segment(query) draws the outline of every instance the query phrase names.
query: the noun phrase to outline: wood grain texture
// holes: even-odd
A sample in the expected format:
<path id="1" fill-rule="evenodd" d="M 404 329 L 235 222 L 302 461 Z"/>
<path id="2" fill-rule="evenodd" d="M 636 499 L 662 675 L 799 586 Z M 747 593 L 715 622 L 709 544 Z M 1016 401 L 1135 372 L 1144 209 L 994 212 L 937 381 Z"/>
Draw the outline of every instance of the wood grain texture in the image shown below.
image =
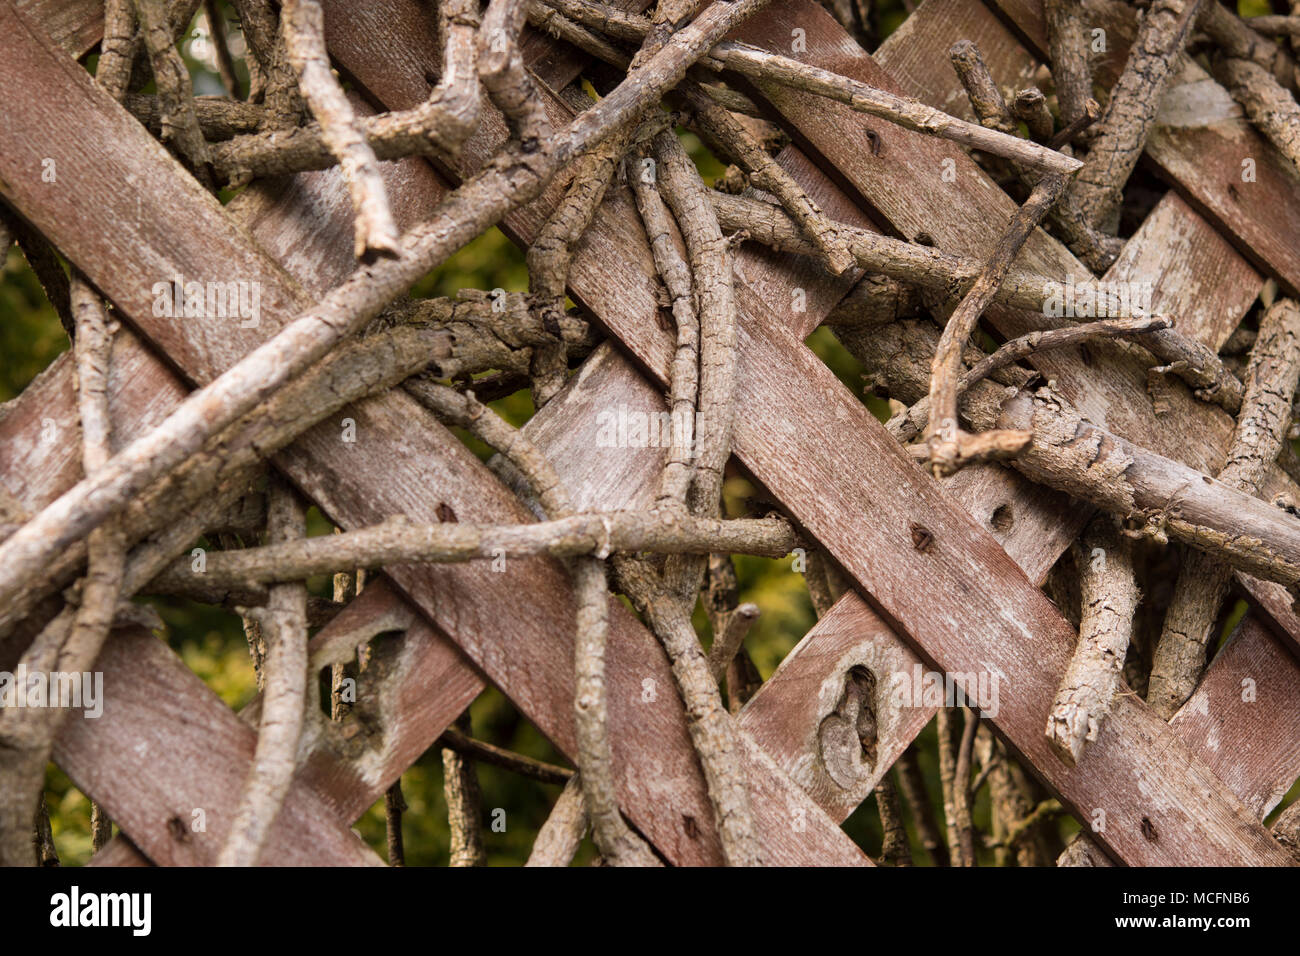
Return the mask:
<path id="1" fill-rule="evenodd" d="M 94 795 L 147 856 L 159 865 L 208 865 L 214 862 L 225 840 L 256 743 L 256 730 L 238 717 L 151 633 L 137 629 L 114 632 L 97 661 L 108 695 L 102 717 L 96 720 L 72 718 L 65 723 L 52 755 L 61 768 L 74 768 L 77 786 Z M 313 788 L 298 779 L 292 787 L 274 827 L 275 838 L 261 862 L 270 865 L 382 865 L 382 861 L 351 832 Z M 140 672 L 149 673 L 148 693 L 139 693 Z"/>
<path id="2" fill-rule="evenodd" d="M 1300 703 L 1296 676 L 1300 669 L 1296 661 L 1253 613 L 1245 617 L 1212 664 L 1194 693 L 1170 722 L 1180 737 L 1194 747 L 1200 759 L 1224 781 L 1260 819 L 1268 815 L 1300 776 Z"/>
<path id="3" fill-rule="evenodd" d="M 15 0 L 15 5 L 21 13 L 35 23 L 57 43 L 77 58 L 93 49 L 102 38 L 104 18 L 103 4 L 93 0 Z"/>

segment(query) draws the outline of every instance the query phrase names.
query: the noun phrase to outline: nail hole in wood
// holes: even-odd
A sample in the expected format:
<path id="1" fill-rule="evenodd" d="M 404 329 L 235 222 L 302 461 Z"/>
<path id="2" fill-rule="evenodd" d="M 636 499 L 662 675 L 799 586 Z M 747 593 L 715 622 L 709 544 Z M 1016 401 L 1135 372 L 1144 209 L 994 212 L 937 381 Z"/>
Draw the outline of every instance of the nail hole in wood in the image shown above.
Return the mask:
<path id="1" fill-rule="evenodd" d="M 926 527 L 914 522 L 910 524 L 909 528 L 914 549 L 922 553 L 927 553 L 932 549 L 934 538 L 933 534 Z"/>
<path id="2" fill-rule="evenodd" d="M 694 817 L 690 815 L 683 815 L 683 823 L 685 832 L 688 837 L 693 840 L 698 839 L 700 834 L 699 827 Z"/>
<path id="3" fill-rule="evenodd" d="M 1001 533 L 1007 533 L 1012 529 L 1014 522 L 1014 515 L 1012 507 L 1009 503 L 1004 503 L 995 508 L 990 517 L 990 524 L 993 529 Z"/>

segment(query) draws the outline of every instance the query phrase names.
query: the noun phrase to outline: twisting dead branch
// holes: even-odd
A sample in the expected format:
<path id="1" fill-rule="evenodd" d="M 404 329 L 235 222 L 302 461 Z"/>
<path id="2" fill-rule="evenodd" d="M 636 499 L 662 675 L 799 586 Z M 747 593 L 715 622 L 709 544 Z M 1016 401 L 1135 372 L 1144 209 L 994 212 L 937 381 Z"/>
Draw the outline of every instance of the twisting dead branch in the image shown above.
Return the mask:
<path id="1" fill-rule="evenodd" d="M 1086 35 L 1083 5 L 1079 0 L 1044 0 L 1043 9 L 1047 24 L 1051 71 L 1055 86 L 1062 125 L 1068 126 L 1079 120 L 1085 113 L 1085 105 L 1092 95 L 1092 78 L 1088 57 L 1089 39 Z"/>
<path id="2" fill-rule="evenodd" d="M 667 652 L 679 692 L 686 705 L 689 731 L 702 764 L 727 866 L 755 866 L 761 862 L 758 839 L 753 826 L 747 780 L 740 762 L 740 744 L 734 724 L 724 707 L 697 636 L 679 595 L 666 589 L 656 575 L 641 562 L 616 558 L 614 562 L 621 588 L 642 611 Z"/>
<path id="3" fill-rule="evenodd" d="M 96 74 L 96 80 L 115 100 L 122 101 L 130 82 L 130 74 L 138 46 L 134 0 L 106 0 L 104 31 Z"/>
<path id="4" fill-rule="evenodd" d="M 931 467 L 937 474 L 948 474 L 971 462 L 1014 456 L 1027 445 L 1030 436 L 1016 431 L 994 431 L 979 435 L 969 435 L 959 427 L 957 411 L 958 387 L 962 348 L 1010 267 L 1011 262 L 1053 203 L 1059 198 L 1066 184 L 1061 176 L 1046 176 L 1013 218 L 1011 225 L 990 255 L 984 270 L 948 321 L 935 353 L 930 394 L 931 415 L 926 431 Z"/>
<path id="5" fill-rule="evenodd" d="M 961 376 L 957 386 L 958 399 L 971 387 L 1001 370 L 1035 353 L 1077 344 L 1091 339 L 1140 334 L 1154 330 L 1172 328 L 1173 322 L 1169 317 L 1156 316 L 1149 318 L 1108 319 L 1050 330 L 1031 332 L 1005 343 L 992 353 L 981 359 Z M 930 400 L 928 396 L 890 419 L 886 428 L 903 443 L 910 443 L 927 428 Z"/>
<path id="6" fill-rule="evenodd" d="M 676 231 L 669 211 L 657 187 L 653 161 L 647 147 L 628 158 L 626 170 L 649 242 L 657 271 L 666 291 L 676 330 L 676 346 L 670 371 L 669 402 L 672 426 L 672 439 L 657 493 L 657 503 L 667 506 L 684 505 L 694 474 L 694 431 L 698 389 L 699 321 L 693 297 L 690 269 L 678 250 L 675 240 Z"/>
<path id="7" fill-rule="evenodd" d="M 239 17 L 242 31 L 251 55 L 245 58 L 250 76 L 249 100 L 266 104 L 266 128 L 296 126 L 304 107 L 295 70 L 290 60 L 281 26 L 282 13 L 278 17 L 271 0 L 231 0 Z"/>
<path id="8" fill-rule="evenodd" d="M 832 273 L 838 275 L 853 265 L 853 258 L 835 224 L 827 218 L 797 182 L 772 158 L 753 134 L 727 110 L 715 104 L 712 98 L 697 84 L 687 81 L 681 89 L 705 137 L 719 142 L 729 154 L 735 157 L 749 177 L 754 186 L 771 194 L 780 202 L 805 235 L 820 251 L 827 266 Z"/>
<path id="9" fill-rule="evenodd" d="M 566 350 L 560 338 L 560 323 L 564 313 L 564 295 L 574 247 L 593 220 L 627 145 L 627 131 L 618 133 L 582 157 L 564 197 L 538 233 L 527 254 L 532 301 L 531 308 L 540 327 L 552 335 L 552 341 L 541 343 L 535 349 L 532 366 L 534 404 L 540 408 L 562 388 L 568 367 Z"/>
<path id="10" fill-rule="evenodd" d="M 1133 618 L 1140 597 L 1134 577 L 1130 540 L 1119 532 L 1109 514 L 1096 517 L 1078 543 L 1075 556 L 1082 597 L 1082 616 L 1077 647 L 1059 687 L 1047 724 L 1047 738 L 1054 751 L 1071 767 L 1079 761 L 1087 744 L 1097 739 L 1102 724 L 1121 685 L 1121 674 L 1132 631 Z"/>
<path id="11" fill-rule="evenodd" d="M 1281 450 L 1291 418 L 1292 403 L 1300 373 L 1300 308 L 1293 300 L 1281 299 L 1268 309 L 1262 318 L 1248 368 L 1245 397 L 1226 461 L 1216 480 L 1250 495 L 1258 495 L 1265 472 Z M 1199 551 L 1189 553 L 1177 579 L 1152 664 L 1147 701 L 1165 720 L 1170 718 L 1193 692 L 1206 662 L 1206 653 L 1230 582 L 1232 569 L 1214 556 Z"/>
<path id="12" fill-rule="evenodd" d="M 478 37 L 478 69 L 480 78 L 495 106 L 504 114 L 513 137 L 525 152 L 533 152 L 551 132 L 550 123 L 538 93 L 524 66 L 518 43 L 526 18 L 527 0 L 490 0 Z"/>
<path id="13" fill-rule="evenodd" d="M 584 803 L 584 789 L 579 774 L 569 780 L 536 838 L 530 855 L 525 865 L 529 867 L 566 867 L 572 862 L 587 828 L 587 815 Z"/>

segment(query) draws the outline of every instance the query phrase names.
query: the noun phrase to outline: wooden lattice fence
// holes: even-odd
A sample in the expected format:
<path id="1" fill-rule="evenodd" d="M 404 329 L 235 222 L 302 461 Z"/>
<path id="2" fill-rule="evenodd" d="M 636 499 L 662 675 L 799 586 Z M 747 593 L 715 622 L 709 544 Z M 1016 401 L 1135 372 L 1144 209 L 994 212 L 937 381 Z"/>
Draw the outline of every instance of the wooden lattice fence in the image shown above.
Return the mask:
<path id="1" fill-rule="evenodd" d="M 1070 769 L 1048 748 L 1042 727 L 1077 634 L 1039 587 L 1090 517 L 1085 505 L 995 465 L 973 466 L 938 484 L 919 471 L 872 416 L 803 342 L 858 278 L 810 272 L 800 257 L 744 246 L 735 265 L 740 317 L 735 453 L 740 462 L 852 579 L 855 588 L 813 627 L 737 717 L 764 860 L 781 865 L 869 864 L 840 827 L 936 712 L 877 697 L 875 757 L 824 748 L 819 731 L 855 665 L 886 674 L 923 667 L 1004 675 L 995 730 L 1081 821 L 1105 817 L 1092 858 L 1134 864 L 1287 864 L 1291 859 L 1260 823 L 1300 775 L 1300 623 L 1283 588 L 1242 577 L 1252 607 L 1181 712 L 1168 724 L 1125 695 L 1079 766 Z M 251 185 L 222 211 L 132 116 L 103 94 L 74 59 L 96 46 L 103 6 L 94 0 L 0 1 L 0 192 L 132 320 L 114 345 L 110 400 L 121 445 L 162 420 L 192 388 L 210 381 L 354 269 L 351 208 L 336 170 Z M 379 864 L 349 827 L 490 682 L 573 759 L 572 589 L 560 563 L 540 558 L 515 561 L 506 575 L 477 564 L 394 566 L 313 638 L 313 668 L 383 631 L 404 630 L 402 638 L 378 643 L 350 715 L 309 726 L 305 757 L 262 857 L 268 864 Z M 1280 155 L 1240 116 L 1216 113 L 1227 94 L 1192 64 L 1179 81 L 1188 91 L 1148 140 L 1146 158 L 1171 186 L 1105 277 L 1153 281 L 1156 311 L 1176 313 L 1182 333 L 1218 349 L 1272 277 L 1286 290 L 1300 289 L 1300 192 Z M 123 830 L 94 865 L 214 863 L 253 753 L 257 733 L 145 629 L 120 630 L 99 659 L 107 698 L 102 720 L 67 722 L 53 759 Z M 526 428 L 586 510 L 645 506 L 661 468 L 660 449 L 603 449 L 592 439 L 597 408 L 661 408 L 674 343 L 658 319 L 657 276 L 630 197 L 612 193 L 580 246 L 569 277 L 571 295 L 613 335 Z M 779 160 L 831 218 L 975 256 L 995 242 L 1016 205 L 962 149 L 777 85 L 757 89 L 795 137 Z M 396 513 L 435 523 L 446 505 L 464 522 L 531 521 L 518 496 L 400 387 L 339 408 L 271 460 L 340 527 L 370 526 Z M 975 39 L 993 75 L 1009 85 L 1033 78 L 1047 45 L 1038 0 L 928 0 L 871 56 L 812 0 L 779 0 L 739 29 L 737 39 L 786 53 L 792 29 L 807 31 L 804 60 L 964 116 L 970 111 L 946 54 L 956 39 Z M 618 753 L 618 799 L 625 815 L 671 864 L 717 864 L 722 856 L 705 786 L 678 698 L 642 701 L 643 681 L 673 686 L 658 642 L 629 611 L 615 607 L 609 645 L 609 732 Z M 1157 416 L 1140 360 L 1109 346 L 1101 363 L 1068 349 L 1033 356 L 1031 363 L 1092 420 L 1143 446 L 1212 474 L 1223 458 L 1233 417 L 1176 389 Z M 426 97 L 439 55 L 425 6 L 412 0 L 325 4 L 333 58 L 386 109 L 412 108 Z M 77 429 L 72 357 L 63 355 L 0 417 L 0 504 L 18 516 L 35 514 L 81 477 L 77 443 L 46 440 L 48 429 Z M 155 317 L 150 292 L 156 276 L 227 275 L 261 283 L 261 326 Z M 486 161 L 506 135 L 499 117 L 488 114 L 453 171 L 413 158 L 385 166 L 389 195 L 403 229 L 427 218 L 456 177 Z M 573 49 L 536 34 L 525 47 L 531 68 L 550 90 L 563 90 L 583 66 Z M 1108 84 L 1123 65 L 1134 17 L 1121 2 L 1093 6 L 1112 43 L 1098 78 Z M 1062 245 L 1038 231 L 1019 260 L 1042 275 L 1090 275 Z M 528 243 L 556 197 L 553 192 L 504 221 L 511 236 Z M 1031 329 L 1034 315 L 995 305 L 986 317 L 1008 339 Z M 1263 494 L 1300 493 L 1295 480 L 1274 466 Z M 1245 156 L 1257 161 L 1257 181 L 1245 187 L 1236 174 Z M 31 173 L 49 159 L 58 167 L 58 189 Z M 0 648 L 0 666 L 17 659 L 22 631 Z M 340 418 L 356 420 L 356 443 L 336 441 Z M 207 831 L 188 827 L 194 807 L 206 808 Z M 546 103 L 558 121 L 570 112 L 555 93 Z M 1242 702 L 1242 679 L 1255 682 L 1254 699 Z M 946 163 L 957 175 L 935 187 Z M 915 547 L 920 524 L 931 546 Z"/>

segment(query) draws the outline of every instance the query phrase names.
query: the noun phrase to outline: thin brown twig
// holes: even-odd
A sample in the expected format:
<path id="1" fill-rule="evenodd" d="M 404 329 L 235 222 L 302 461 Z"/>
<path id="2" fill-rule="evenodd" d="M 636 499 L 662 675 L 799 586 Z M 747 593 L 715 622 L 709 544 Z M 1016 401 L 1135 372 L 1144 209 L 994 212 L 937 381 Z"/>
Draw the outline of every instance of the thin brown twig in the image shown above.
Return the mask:
<path id="1" fill-rule="evenodd" d="M 353 205 L 355 229 L 354 255 L 359 259 L 368 254 L 395 256 L 399 253 L 399 230 L 391 212 L 379 162 L 347 97 L 333 76 L 325 43 L 324 14 L 320 0 L 284 0 L 282 15 L 283 38 L 303 95 L 320 126 L 322 139 L 339 162 Z"/>
<path id="2" fill-rule="evenodd" d="M 1043 217 L 1065 189 L 1066 183 L 1062 177 L 1048 175 L 1036 186 L 990 254 L 983 271 L 948 321 L 935 353 L 930 388 L 931 417 L 925 432 L 930 454 L 930 465 L 937 474 L 951 473 L 966 463 L 994 457 L 1013 456 L 1027 445 L 1030 436 L 1003 430 L 977 435 L 968 435 L 959 427 L 957 410 L 962 348 L 1010 267 L 1012 261 Z"/>
<path id="3" fill-rule="evenodd" d="M 1067 190 L 1067 203 L 1078 212 L 1085 223 L 1111 236 L 1116 232 L 1123 188 L 1143 151 L 1165 88 L 1171 79 L 1203 0 L 1153 0 L 1142 20 L 1125 67 L 1092 134 L 1087 162 Z"/>
<path id="4" fill-rule="evenodd" d="M 477 761 L 499 767 L 515 774 L 544 783 L 553 784 L 565 784 L 576 774 L 574 770 L 534 759 L 496 746 L 470 736 L 455 727 L 448 727 L 438 738 L 438 744 L 444 748 L 456 751 Z"/>
<path id="5" fill-rule="evenodd" d="M 306 714 L 308 664 L 305 584 L 287 582 L 273 587 L 265 609 L 253 612 L 267 645 L 265 691 L 262 702 L 257 744 L 228 836 L 218 857 L 218 866 L 255 866 L 292 782 L 297 763 L 298 746 Z M 280 481 L 273 481 L 269 490 L 268 513 L 268 538 L 274 543 L 289 543 L 306 538 L 305 512 L 294 491 Z"/>
<path id="6" fill-rule="evenodd" d="M 210 37 L 219 76 L 230 95 L 237 99 L 241 99 L 241 90 L 227 38 L 225 21 L 215 0 L 203 0 L 203 11 L 208 24 Z"/>

